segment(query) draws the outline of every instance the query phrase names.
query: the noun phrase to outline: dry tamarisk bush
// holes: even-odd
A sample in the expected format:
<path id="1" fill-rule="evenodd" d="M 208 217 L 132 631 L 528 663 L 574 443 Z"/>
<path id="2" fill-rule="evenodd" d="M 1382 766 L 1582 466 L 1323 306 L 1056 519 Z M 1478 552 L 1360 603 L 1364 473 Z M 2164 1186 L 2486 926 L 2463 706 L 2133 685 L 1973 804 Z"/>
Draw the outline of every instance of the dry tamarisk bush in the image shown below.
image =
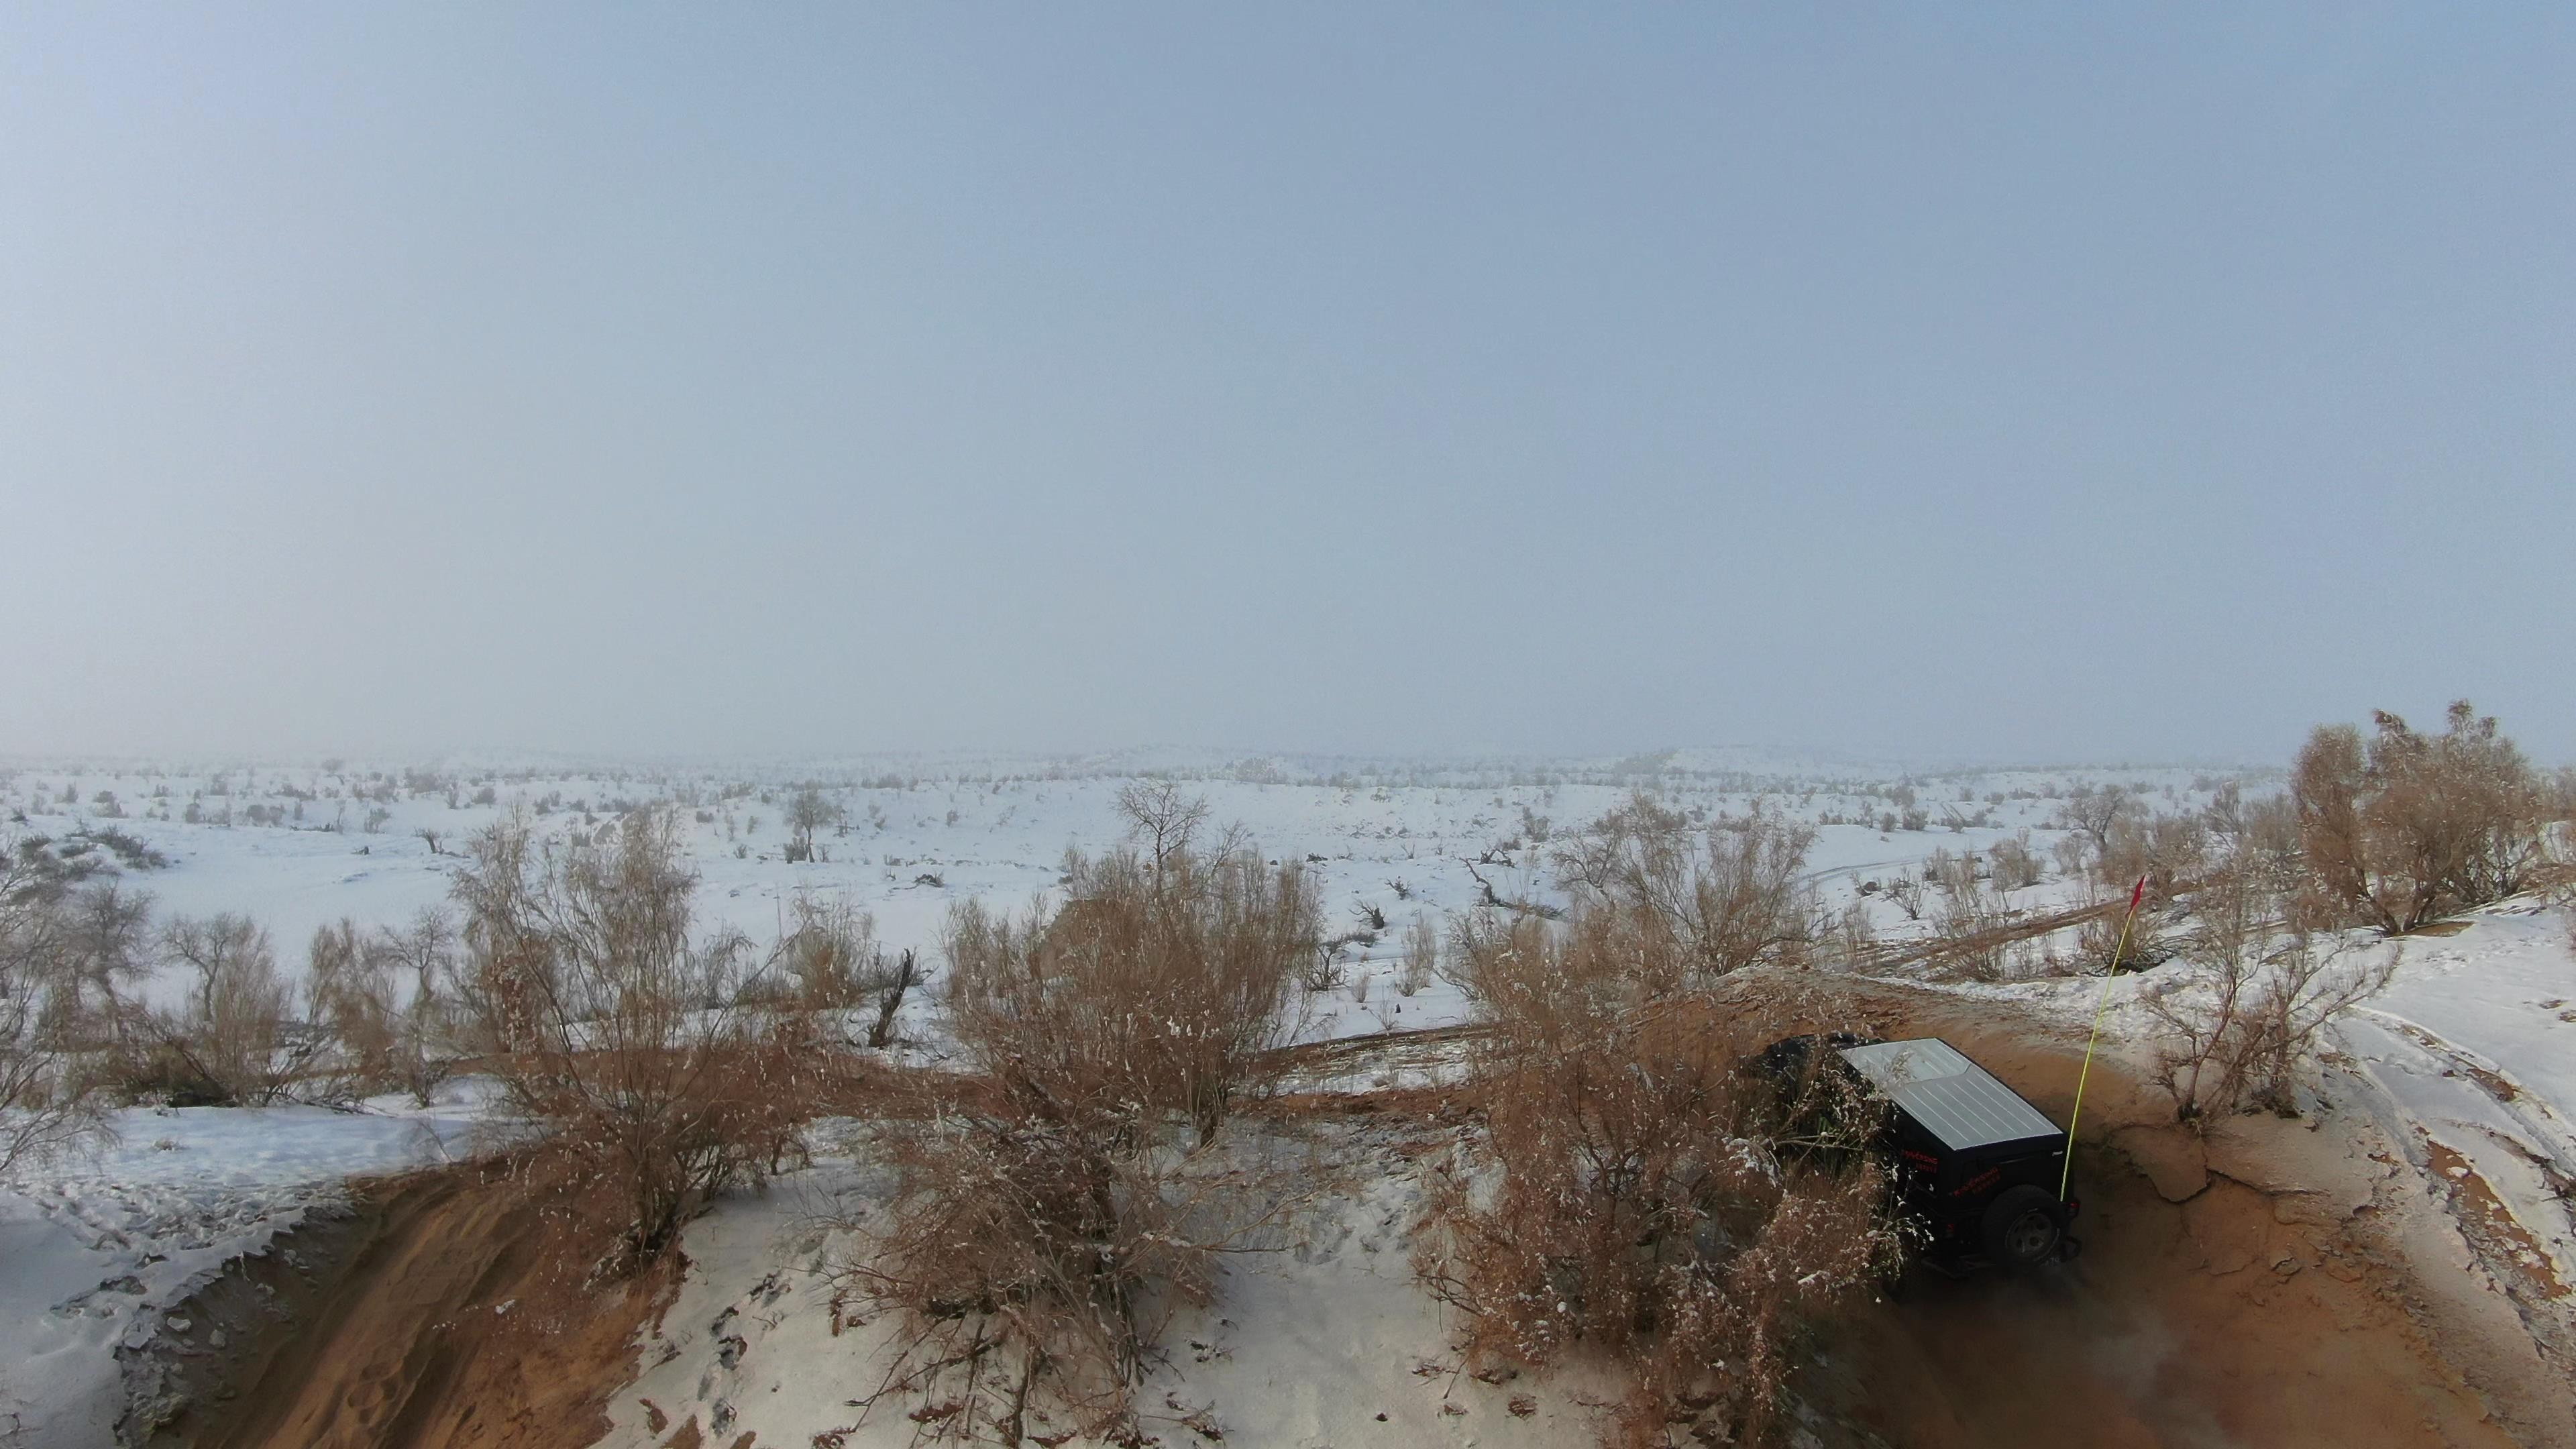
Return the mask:
<path id="1" fill-rule="evenodd" d="M 2350 920 L 2393 935 L 2527 888 L 2544 859 L 2548 828 L 2545 785 L 2516 746 L 2464 699 L 2451 705 L 2444 734 L 2423 735 L 2393 713 L 2378 712 L 2368 741 L 2351 726 L 2319 726 L 2296 757 L 2291 788 L 2302 853 L 2322 896 Z"/>
<path id="2" fill-rule="evenodd" d="M 838 1299 L 865 1315 L 891 1314 L 898 1325 L 885 1376 L 865 1400 L 920 1399 L 913 1416 L 931 1436 L 1016 1443 L 1045 1431 L 1054 1443 L 1073 1430 L 1131 1440 L 1141 1433 L 1135 1394 L 1171 1315 L 1212 1295 L 1214 1254 L 1272 1219 L 1288 1195 L 1261 1154 L 1231 1151 L 1221 1133 L 1235 1102 L 1273 1077 L 1294 968 L 1313 953 L 1321 929 L 1311 885 L 1297 864 L 1272 869 L 1248 851 L 1201 859 L 1166 835 L 1159 860 L 1126 853 L 1069 862 L 1071 901 L 1012 918 L 967 901 L 952 908 L 945 935 L 948 1020 L 972 1072 L 917 1080 L 917 1099 L 873 1129 L 898 1183 L 883 1224 L 867 1225 L 868 1247 L 840 1268 Z"/>
<path id="3" fill-rule="evenodd" d="M 1899 1232 L 1882 1210 L 1882 1185 L 1864 1150 L 1868 1109 L 1839 1074 L 1809 1070 L 1783 1078 L 1750 1069 L 1771 1034 L 1753 1015 L 1720 1020 L 1704 1009 L 1624 1010 L 1636 987 L 1622 954 L 1653 926 L 1598 909 L 1581 914 L 1529 969 L 1491 978 L 1494 1029 L 1474 1061 L 1486 1132 L 1433 1170 L 1415 1266 L 1432 1294 L 1465 1313 L 1464 1350 L 1471 1361 L 1545 1368 L 1581 1359 L 1611 1365 L 1630 1380 L 1612 1437 L 1637 1446 L 1688 1437 L 1712 1443 L 1757 1444 L 1776 1440 L 1802 1330 L 1895 1264 Z"/>
<path id="4" fill-rule="evenodd" d="M 2280 904 L 2258 862 L 2214 872 L 2195 900 L 2196 922 L 2181 950 L 2182 969 L 2170 968 L 2138 997 L 2154 1022 L 2152 1079 L 2172 1096 L 2179 1121 L 2200 1122 L 2258 1109 L 2296 1116 L 2296 1073 L 2331 1020 L 2387 988 L 2398 960 L 2393 950 L 2363 956 L 2317 935 L 2287 930 L 2279 922 Z"/>
<path id="5" fill-rule="evenodd" d="M 1959 868 L 1945 874 L 1943 893 L 1930 912 L 1936 940 L 1929 961 L 1934 972 L 1943 979 L 1991 982 L 2004 980 L 2010 973 L 2014 949 L 2009 930 L 2015 916 L 2002 893 L 1968 868 L 1973 861 L 1960 861 Z"/>
<path id="6" fill-rule="evenodd" d="M 693 874 L 683 865 L 677 828 L 669 812 L 642 810 L 577 846 L 539 843 L 521 819 L 505 820 L 473 838 L 452 887 L 464 915 L 465 960 L 457 976 L 464 1022 L 515 1115 L 544 1134 L 514 1156 L 511 1168 L 578 1278 L 615 1277 L 642 1269 L 672 1248 L 682 1227 L 729 1185 L 763 1179 L 789 1151 L 814 1096 L 821 1055 L 801 1014 L 764 1012 L 747 1005 L 746 979 L 756 974 L 748 942 L 736 934 L 692 935 Z"/>
<path id="7" fill-rule="evenodd" d="M 951 914 L 944 942 L 951 962 L 946 1001 L 959 1039 L 974 1063 L 993 1073 L 1043 1064 L 1052 1079 L 1101 1086 L 1151 1113 L 1180 1112 L 1204 1138 L 1214 1135 L 1237 1093 L 1263 1079 L 1265 1055 L 1284 1040 L 1294 972 L 1316 956 L 1321 930 L 1317 894 L 1301 865 L 1267 866 L 1248 849 L 1206 859 L 1176 848 L 1157 865 L 1126 850 L 1067 862 L 1068 901 L 1059 911 L 1034 911 L 1015 922 L 971 902 Z"/>
<path id="8" fill-rule="evenodd" d="M 1752 965 L 1806 965 L 1821 929 L 1818 903 L 1803 876 L 1813 830 L 1760 812 L 1695 830 L 1683 816 L 1640 793 L 1567 842 L 1554 855 L 1558 884 L 1582 907 L 1612 907 L 1669 943 L 1657 949 L 1645 983 L 1657 991 L 1680 990 Z"/>
<path id="9" fill-rule="evenodd" d="M 808 1010 L 837 1010 L 855 1006 L 882 983 L 887 973 L 883 951 L 877 942 L 874 918 L 839 899 L 826 900 L 801 889 L 790 901 L 791 914 L 779 950 L 780 979 L 770 984 Z"/>

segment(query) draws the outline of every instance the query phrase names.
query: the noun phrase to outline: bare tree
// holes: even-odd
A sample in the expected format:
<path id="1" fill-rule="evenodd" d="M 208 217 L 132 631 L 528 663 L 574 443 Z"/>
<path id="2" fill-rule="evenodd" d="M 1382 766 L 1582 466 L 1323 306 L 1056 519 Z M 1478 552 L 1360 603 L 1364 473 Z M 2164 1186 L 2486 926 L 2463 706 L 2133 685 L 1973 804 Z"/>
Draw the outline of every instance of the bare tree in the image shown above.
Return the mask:
<path id="1" fill-rule="evenodd" d="M 791 863 L 816 860 L 817 856 L 815 837 L 819 831 L 839 823 L 845 817 L 839 802 L 825 795 L 819 786 L 808 784 L 798 789 L 785 808 L 785 821 L 791 834 L 785 848 L 785 859 Z"/>
<path id="2" fill-rule="evenodd" d="M 1146 858 L 1158 871 L 1173 857 L 1192 851 L 1198 833 L 1209 819 L 1210 809 L 1205 797 L 1185 791 L 1179 783 L 1164 778 L 1129 781 L 1118 790 L 1114 805 L 1128 825 L 1130 835 L 1146 847 Z M 1222 849 L 1214 853 L 1220 856 L 1230 853 Z"/>
<path id="3" fill-rule="evenodd" d="M 62 1054 L 46 1046 L 40 1029 L 50 1003 L 71 984 L 60 963 L 72 928 L 67 918 L 65 873 L 42 845 L 0 844 L 0 1179 L 23 1165 L 41 1164 L 104 1128 L 94 1097 L 71 1080 Z"/>
<path id="4" fill-rule="evenodd" d="M 874 916 L 856 910 L 843 898 L 824 899 L 802 889 L 792 898 L 790 919 L 780 943 L 781 985 L 792 987 L 799 1004 L 814 1010 L 838 1010 L 851 1006 L 880 985 L 886 973 L 883 950 L 876 941 Z"/>
<path id="5" fill-rule="evenodd" d="M 2097 786 L 2079 787 L 2065 802 L 2059 813 L 2066 827 L 2079 833 L 2091 843 L 2096 860 L 2108 857 L 2114 828 L 2137 808 L 2136 798 L 2125 785 L 2106 783 Z"/>
<path id="6" fill-rule="evenodd" d="M 125 992 L 149 976 L 155 964 L 150 926 L 153 898 L 146 892 L 124 890 L 113 880 L 99 880 L 79 888 L 65 902 L 65 931 L 57 961 L 66 988 L 55 1024 L 84 1039 L 101 1031 L 121 1050 L 130 1042 L 135 1015 Z"/>
<path id="7" fill-rule="evenodd" d="M 160 936 L 166 957 L 193 970 L 198 977 L 185 1012 L 149 1014 L 154 1062 L 139 1079 L 194 1100 L 217 1104 L 266 1105 L 285 1096 L 307 1054 L 289 1039 L 294 989 L 278 972 L 269 933 L 244 915 L 221 913 L 208 918 L 173 917 Z"/>
<path id="8" fill-rule="evenodd" d="M 273 969 L 274 951 L 266 930 L 247 917 L 233 913 L 220 913 L 208 918 L 174 917 L 164 925 L 159 939 L 164 959 L 194 971 L 198 977 L 193 993 L 199 1013 L 210 1013 L 215 997 L 225 988 L 226 978 L 255 968 L 263 960 Z"/>

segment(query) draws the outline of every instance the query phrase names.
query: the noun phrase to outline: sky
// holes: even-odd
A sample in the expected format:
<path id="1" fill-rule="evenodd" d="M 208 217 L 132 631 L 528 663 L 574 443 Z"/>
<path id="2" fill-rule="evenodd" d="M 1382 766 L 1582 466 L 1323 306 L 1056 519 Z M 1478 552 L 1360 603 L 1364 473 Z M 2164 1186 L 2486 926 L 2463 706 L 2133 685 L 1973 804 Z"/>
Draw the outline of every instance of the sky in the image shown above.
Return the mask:
<path id="1" fill-rule="evenodd" d="M 2472 698 L 2543 760 L 2576 760 L 2576 10 L 2542 6 L 601 6 L 476 4 L 12 6 L 0 10 L 0 754 L 524 749 L 646 756 L 1190 745 L 1254 750 L 1601 753 L 1715 743 L 2010 760 L 2284 760 L 2311 724 Z"/>

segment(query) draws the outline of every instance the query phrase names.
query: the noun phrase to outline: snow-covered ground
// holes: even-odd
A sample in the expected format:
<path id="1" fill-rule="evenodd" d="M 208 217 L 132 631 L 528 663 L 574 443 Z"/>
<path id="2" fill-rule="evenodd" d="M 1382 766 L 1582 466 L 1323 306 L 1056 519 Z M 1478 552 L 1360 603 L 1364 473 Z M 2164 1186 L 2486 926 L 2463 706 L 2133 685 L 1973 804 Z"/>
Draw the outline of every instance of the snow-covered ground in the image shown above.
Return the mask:
<path id="1" fill-rule="evenodd" d="M 2266 789 L 2261 774 L 2192 768 L 1929 770 L 1710 751 L 1614 761 L 1229 760 L 1173 754 L 1092 759 L 815 761 L 764 768 L 561 768 L 467 764 L 151 766 L 24 763 L 0 771 L 0 832 L 68 838 L 87 826 L 128 831 L 171 863 L 123 873 L 165 915 L 243 911 L 269 927 L 292 974 L 319 924 L 394 925 L 445 900 L 462 840 L 515 809 L 548 835 L 570 837 L 639 804 L 671 803 L 687 823 L 703 920 L 769 936 L 800 890 L 842 899 L 875 915 L 882 942 L 935 952 L 940 920 L 962 898 L 1017 905 L 1055 889 L 1066 849 L 1102 850 L 1122 838 L 1116 792 L 1146 769 L 1177 778 L 1209 801 L 1213 822 L 1242 821 L 1273 859 L 1302 858 L 1322 883 L 1329 930 L 1357 935 L 1373 909 L 1388 922 L 1376 941 L 1348 941 L 1349 985 L 1304 1000 L 1311 1039 L 1454 1024 L 1467 1014 L 1456 988 L 1435 981 L 1409 997 L 1396 984 L 1403 927 L 1468 908 L 1488 882 L 1505 894 L 1550 898 L 1549 849 L 1639 788 L 1703 820 L 1759 810 L 1815 827 L 1809 872 L 1829 908 L 1860 902 L 1880 936 L 1899 940 L 1932 930 L 1878 889 L 1943 851 L 1962 855 L 2018 839 L 2048 861 L 2070 793 L 2109 781 L 2133 786 L 2152 810 L 2195 810 L 2230 779 Z M 121 1403 L 116 1347 L 180 1331 L 165 1312 L 237 1254 L 258 1252 L 341 1192 L 346 1177 L 433 1162 L 456 1149 L 482 1108 L 467 1092 L 424 1114 L 387 1100 L 358 1115 L 319 1109 L 124 1111 L 112 1148 L 22 1179 L 0 1196 L 0 1414 L 14 1404 L 29 1445 L 99 1444 Z M 2490 912 L 2453 937 L 2409 940 L 2399 984 L 2345 1039 L 2426 1133 L 2457 1150 L 2572 1282 L 2566 1218 L 2549 1173 L 2576 1170 L 2576 966 L 2555 916 Z M 1396 1425 L 1412 1436 L 1496 1444 L 1589 1437 L 1567 1424 L 1511 1415 L 1504 1396 L 1432 1381 L 1388 1345 L 1436 1341 L 1386 1222 L 1400 1205 L 1353 1199 L 1265 1293 L 1282 1315 L 1207 1324 L 1208 1359 L 1175 1370 L 1176 1404 L 1218 1382 L 1242 1442 L 1361 1442 Z M 733 1401 L 742 1425 L 826 1423 L 822 1401 L 785 1412 L 786 1395 L 818 1387 L 770 1370 L 784 1352 L 758 1354 Z M 825 861 L 786 863 L 783 806 L 803 782 L 822 786 L 845 820 L 820 834 Z M 767 1253 L 795 1222 L 767 1208 L 751 1219 L 721 1213 L 691 1237 L 691 1253 Z M 1274 1379 L 1303 1363 L 1361 1375 L 1372 1398 L 1310 1403 L 1288 1381 L 1249 1383 L 1254 1365 Z M 1976 986 L 2085 1020 L 2095 982 Z M 2008 903 L 2030 914 L 2069 904 L 2083 889 L 2055 867 Z M 1340 1086 L 1416 1080 L 1443 1067 L 1436 1049 L 1419 1061 L 1378 1060 Z M 2115 987 L 2114 1033 L 2140 1029 L 2126 978 Z M 726 1306 L 687 1298 L 671 1318 L 677 1333 Z M 936 1004 L 920 998 L 906 1013 L 917 1031 Z"/>
<path id="2" fill-rule="evenodd" d="M 1741 750 L 1697 750 L 1626 759 L 1459 761 L 1217 757 L 1170 751 L 1086 758 L 892 758 L 735 767 L 596 768 L 435 762 L 182 765 L 0 761 L 0 836 L 118 829 L 170 858 L 167 868 L 128 870 L 124 884 L 150 893 L 163 916 L 245 912 L 269 928 L 291 975 L 317 927 L 343 919 L 392 927 L 445 902 L 462 842 L 514 810 L 549 837 L 570 837 L 643 803 L 678 806 L 698 874 L 700 919 L 772 938 L 802 891 L 871 912 L 887 946 L 933 948 L 949 905 L 968 896 L 1018 906 L 1055 888 L 1067 848 L 1097 851 L 1122 839 L 1117 791 L 1147 770 L 1206 798 L 1212 823 L 1240 822 L 1273 858 L 1303 858 L 1321 885 L 1329 930 L 1356 933 L 1372 908 L 1388 922 L 1377 943 L 1351 942 L 1355 998 L 1318 1015 L 1321 1035 L 1416 1025 L 1442 1003 L 1394 1000 L 1392 970 L 1403 929 L 1417 914 L 1440 918 L 1480 899 L 1479 875 L 1504 894 L 1550 897 L 1550 847 L 1640 789 L 1703 819 L 1761 811 L 1815 827 L 1808 865 L 1829 907 L 1942 851 L 1967 855 L 2022 836 L 2047 860 L 2067 795 L 2088 785 L 2128 784 L 2156 811 L 2196 809 L 2228 780 L 2265 788 L 2260 772 L 2191 767 L 1991 769 L 1804 760 Z M 803 783 L 820 785 L 843 819 L 819 834 L 824 860 L 787 864 L 784 807 Z M 1928 930 L 1880 894 L 1867 902 L 1875 927 L 1891 938 Z M 2015 896 L 2024 909 L 2060 903 L 2071 888 L 2058 879 Z"/>
<path id="3" fill-rule="evenodd" d="M 1261 1250 L 1225 1255 L 1216 1304 L 1184 1313 L 1166 1336 L 1167 1355 L 1138 1397 L 1140 1413 L 1166 1443 L 1273 1445 L 1424 1444 L 1508 1449 L 1592 1443 L 1601 1431 L 1612 1385 L 1571 1374 L 1554 1378 L 1543 1395 L 1466 1377 L 1456 1356 L 1438 1350 L 1450 1335 L 1440 1307 L 1414 1280 L 1406 1235 L 1420 1206 L 1400 1128 L 1325 1128 L 1332 1156 L 1356 1178 Z M 830 1272 L 837 1255 L 866 1251 L 865 1232 L 826 1227 L 827 1220 L 863 1215 L 873 1187 L 867 1174 L 835 1162 L 768 1196 L 736 1195 L 688 1232 L 689 1272 L 678 1300 L 641 1345 L 642 1374 L 609 1404 L 615 1427 L 602 1445 L 638 1449 L 669 1443 L 672 1429 L 694 1418 L 705 1442 L 830 1443 L 852 1449 L 890 1449 L 918 1442 L 917 1402 L 898 1394 L 871 1409 L 852 1403 L 876 1387 L 893 1321 L 836 1329 Z M 1033 1433 L 1065 1432 L 1061 1423 L 1033 1425 Z"/>

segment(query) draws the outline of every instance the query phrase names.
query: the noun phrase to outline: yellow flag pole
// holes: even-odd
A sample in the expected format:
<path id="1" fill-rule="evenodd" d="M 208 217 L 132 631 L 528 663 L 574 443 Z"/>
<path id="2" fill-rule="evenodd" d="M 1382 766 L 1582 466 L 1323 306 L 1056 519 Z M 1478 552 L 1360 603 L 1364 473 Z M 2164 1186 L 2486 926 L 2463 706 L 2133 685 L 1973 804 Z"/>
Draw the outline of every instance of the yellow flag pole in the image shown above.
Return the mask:
<path id="1" fill-rule="evenodd" d="M 2060 1199 L 2065 1200 L 2071 1179 L 2071 1170 L 2077 1124 L 2102 1021 L 2106 1013 L 2111 984 L 2124 957 L 2127 942 L 2142 901 L 2147 878 L 2143 874 L 2136 883 L 2111 962 L 2105 974 L 2105 981 L 2094 1018 L 2067 1132 L 2067 1142 L 2061 1176 Z"/>

